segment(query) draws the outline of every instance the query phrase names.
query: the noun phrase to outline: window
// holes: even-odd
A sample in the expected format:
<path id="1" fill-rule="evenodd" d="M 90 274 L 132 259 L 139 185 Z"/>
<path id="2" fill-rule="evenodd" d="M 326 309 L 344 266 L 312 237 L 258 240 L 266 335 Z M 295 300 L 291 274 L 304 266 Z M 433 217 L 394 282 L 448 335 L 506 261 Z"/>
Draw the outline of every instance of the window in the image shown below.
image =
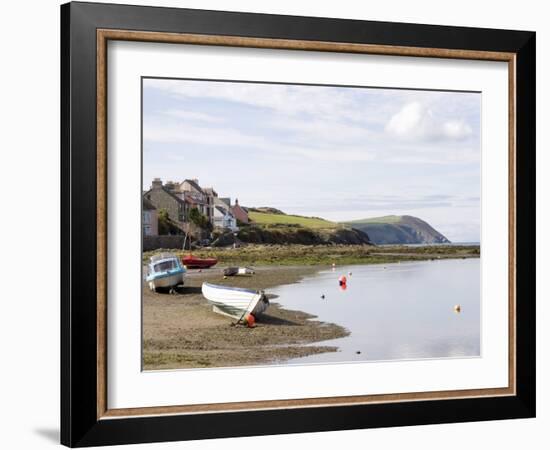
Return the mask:
<path id="1" fill-rule="evenodd" d="M 157 272 L 165 272 L 171 270 L 177 269 L 178 265 L 176 260 L 166 260 L 168 261 L 163 261 L 158 263 L 154 265 L 154 271 Z"/>

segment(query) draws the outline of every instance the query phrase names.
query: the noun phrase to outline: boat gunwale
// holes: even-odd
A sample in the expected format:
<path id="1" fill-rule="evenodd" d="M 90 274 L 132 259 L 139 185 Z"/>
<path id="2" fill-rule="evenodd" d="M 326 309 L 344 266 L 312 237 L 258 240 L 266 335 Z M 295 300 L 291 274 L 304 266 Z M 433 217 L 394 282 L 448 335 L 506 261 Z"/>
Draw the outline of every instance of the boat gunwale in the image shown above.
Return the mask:
<path id="1" fill-rule="evenodd" d="M 212 284 L 207 282 L 203 282 L 203 286 L 206 286 L 215 289 L 223 289 L 236 291 L 249 293 L 252 294 L 261 294 L 261 291 L 247 288 L 229 286 Z"/>
<path id="2" fill-rule="evenodd" d="M 185 268 L 181 268 L 168 273 L 164 272 L 160 273 L 158 272 L 154 272 L 146 276 L 146 281 L 151 281 L 159 279 L 165 278 L 176 275 L 184 274 L 186 273 L 186 269 Z"/>

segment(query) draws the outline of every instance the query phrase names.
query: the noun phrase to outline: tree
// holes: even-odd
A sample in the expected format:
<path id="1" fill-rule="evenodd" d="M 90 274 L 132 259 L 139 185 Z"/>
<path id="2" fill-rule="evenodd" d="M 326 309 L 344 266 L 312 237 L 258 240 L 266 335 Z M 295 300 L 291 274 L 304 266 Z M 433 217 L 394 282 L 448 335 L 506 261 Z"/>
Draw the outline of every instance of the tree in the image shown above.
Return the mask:
<path id="1" fill-rule="evenodd" d="M 158 212 L 158 231 L 159 235 L 175 235 L 182 234 L 182 230 L 172 222 L 170 218 L 167 209 L 161 208 Z"/>
<path id="2" fill-rule="evenodd" d="M 212 226 L 209 220 L 205 215 L 201 214 L 198 208 L 194 207 L 189 210 L 189 221 L 195 225 L 203 230 L 211 231 Z"/>
<path id="3" fill-rule="evenodd" d="M 158 231 L 159 235 L 166 235 L 170 233 L 170 226 L 168 213 L 166 209 L 163 208 L 158 211 Z"/>

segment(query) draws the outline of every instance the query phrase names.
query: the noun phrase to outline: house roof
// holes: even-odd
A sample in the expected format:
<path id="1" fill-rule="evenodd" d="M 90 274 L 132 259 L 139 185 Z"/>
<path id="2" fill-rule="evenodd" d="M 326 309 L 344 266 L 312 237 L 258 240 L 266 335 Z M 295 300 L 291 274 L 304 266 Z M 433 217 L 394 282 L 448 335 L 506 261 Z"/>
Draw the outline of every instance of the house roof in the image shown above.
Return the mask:
<path id="1" fill-rule="evenodd" d="M 174 194 L 168 190 L 163 187 L 165 186 L 162 186 L 161 189 L 167 194 L 174 199 L 179 203 L 184 204 L 188 203 L 183 199 Z M 152 191 L 150 190 L 143 195 L 147 195 L 147 194 Z"/>
<path id="2" fill-rule="evenodd" d="M 203 188 L 203 191 L 209 195 L 217 196 L 217 192 L 212 188 L 214 187 L 206 187 L 208 188 Z"/>
<path id="3" fill-rule="evenodd" d="M 230 198 L 228 197 L 217 197 L 215 198 L 215 202 L 216 204 L 220 204 L 220 203 L 225 207 L 229 208 L 230 206 Z"/>
<path id="4" fill-rule="evenodd" d="M 198 183 L 193 180 L 189 179 L 185 179 L 183 183 L 187 182 L 188 183 L 196 190 L 199 192 L 204 194 L 205 193 L 202 188 L 198 185 Z"/>
<path id="5" fill-rule="evenodd" d="M 156 210 L 156 208 L 151 202 L 151 201 L 144 197 L 143 198 L 143 210 L 147 211 L 148 210 Z"/>
<path id="6" fill-rule="evenodd" d="M 215 208 L 220 212 L 225 215 L 229 215 L 233 216 L 233 215 L 229 210 L 224 208 L 220 206 L 216 206 Z"/>

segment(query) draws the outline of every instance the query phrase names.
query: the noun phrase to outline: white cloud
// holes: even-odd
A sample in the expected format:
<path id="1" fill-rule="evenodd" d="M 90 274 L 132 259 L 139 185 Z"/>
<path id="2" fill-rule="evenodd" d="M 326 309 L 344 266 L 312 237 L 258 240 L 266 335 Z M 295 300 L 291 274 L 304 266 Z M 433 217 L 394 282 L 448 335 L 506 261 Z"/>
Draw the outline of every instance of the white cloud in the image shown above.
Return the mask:
<path id="1" fill-rule="evenodd" d="M 225 119 L 221 117 L 209 114 L 198 112 L 183 110 L 176 110 L 172 109 L 172 110 L 163 111 L 162 114 L 163 114 L 180 119 L 194 121 L 212 123 L 220 123 L 225 121 Z"/>
<path id="2" fill-rule="evenodd" d="M 143 136 L 146 143 L 181 144 L 196 144 L 213 146 L 218 148 L 231 147 L 238 147 L 242 149 L 251 149 L 255 151 L 261 151 L 266 155 L 272 158 L 285 158 L 296 159 L 304 158 L 314 160 L 342 162 L 343 161 L 368 161 L 373 159 L 374 155 L 361 147 L 350 147 L 331 149 L 313 147 L 296 143 L 281 143 L 263 136 L 246 134 L 236 129 L 229 128 L 196 126 L 189 124 L 166 124 L 145 122 Z"/>
<path id="3" fill-rule="evenodd" d="M 459 120 L 453 120 L 443 123 L 443 134 L 448 137 L 452 139 L 459 140 L 466 138 L 472 134 L 472 130 L 470 126 L 463 121 Z"/>
<path id="4" fill-rule="evenodd" d="M 144 126 L 143 135 L 144 141 L 160 143 L 192 144 L 234 146 L 261 148 L 266 142 L 265 138 L 245 134 L 233 129 L 216 127 L 217 128 L 189 125 L 191 124 L 165 124 L 145 122 Z"/>
<path id="5" fill-rule="evenodd" d="M 409 141 L 422 140 L 420 141 L 442 140 L 461 141 L 471 136 L 473 132 L 471 127 L 462 119 L 442 120 L 438 118 L 431 108 L 427 108 L 422 102 L 411 102 L 406 104 L 395 114 L 390 119 L 386 124 L 385 131 L 389 134 L 400 139 Z"/>
<path id="6" fill-rule="evenodd" d="M 177 80 L 146 79 L 144 85 L 145 89 L 155 89 L 163 91 L 173 96 L 195 99 L 210 99 L 228 101 L 244 105 L 268 109 L 286 116 L 295 116 L 303 114 L 335 120 L 365 122 L 380 122 L 380 112 L 373 110 L 372 105 L 363 105 L 356 101 L 357 90 L 330 87 L 308 86 L 298 86 L 279 84 L 220 82 L 208 82 Z"/>

